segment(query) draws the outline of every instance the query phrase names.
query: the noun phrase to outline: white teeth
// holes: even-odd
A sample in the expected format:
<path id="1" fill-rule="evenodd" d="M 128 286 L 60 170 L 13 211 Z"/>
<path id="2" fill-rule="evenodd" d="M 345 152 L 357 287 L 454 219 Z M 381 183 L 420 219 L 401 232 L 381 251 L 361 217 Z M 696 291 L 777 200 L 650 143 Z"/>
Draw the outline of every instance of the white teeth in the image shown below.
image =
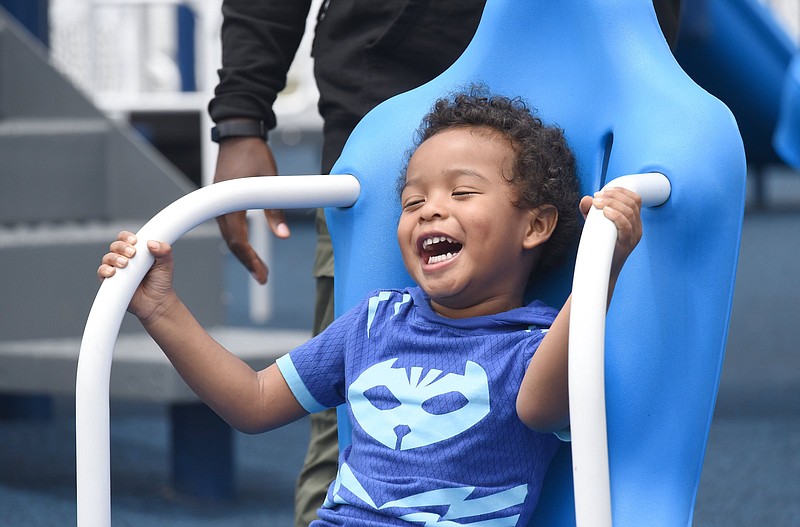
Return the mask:
<path id="1" fill-rule="evenodd" d="M 453 253 L 446 253 L 448 254 L 444 254 L 430 257 L 428 261 L 429 264 L 434 264 L 442 262 L 451 259 L 455 256 Z"/>
<path id="2" fill-rule="evenodd" d="M 430 264 L 435 264 L 447 261 L 453 258 L 458 254 L 461 244 L 449 237 L 445 236 L 430 236 L 432 237 L 425 238 L 422 243 L 422 250 L 428 252 L 440 252 L 433 249 L 435 245 L 446 242 L 452 245 L 460 247 L 454 252 L 449 252 L 445 254 L 440 254 L 428 256 L 427 263 Z M 442 247 L 442 249 L 446 249 L 449 247 Z"/>
<path id="3" fill-rule="evenodd" d="M 450 243 L 457 243 L 453 239 L 443 236 L 434 236 L 424 240 L 422 245 L 425 250 L 433 244 L 440 243 L 446 241 Z"/>

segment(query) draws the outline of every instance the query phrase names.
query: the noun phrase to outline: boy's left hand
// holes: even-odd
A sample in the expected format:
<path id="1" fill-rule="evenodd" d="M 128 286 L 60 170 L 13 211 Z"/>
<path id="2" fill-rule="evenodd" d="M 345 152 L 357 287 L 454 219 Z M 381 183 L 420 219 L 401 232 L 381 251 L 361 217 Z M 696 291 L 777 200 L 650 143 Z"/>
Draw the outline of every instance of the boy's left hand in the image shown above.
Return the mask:
<path id="1" fill-rule="evenodd" d="M 641 239 L 642 233 L 641 211 L 642 201 L 638 194 L 630 190 L 622 188 L 611 188 L 598 192 L 591 196 L 585 196 L 580 203 L 581 212 L 586 216 L 592 205 L 603 211 L 605 217 L 614 223 L 618 232 L 618 237 L 612 261 L 611 272 L 612 277 L 618 276 L 626 260 Z"/>

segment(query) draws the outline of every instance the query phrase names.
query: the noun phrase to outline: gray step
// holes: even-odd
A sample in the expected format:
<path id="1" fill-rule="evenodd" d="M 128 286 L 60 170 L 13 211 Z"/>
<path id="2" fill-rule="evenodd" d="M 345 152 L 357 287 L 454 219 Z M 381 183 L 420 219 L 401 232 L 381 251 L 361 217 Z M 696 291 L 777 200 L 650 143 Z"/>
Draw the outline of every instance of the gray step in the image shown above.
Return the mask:
<path id="1" fill-rule="evenodd" d="M 122 227 L 135 231 L 147 220 L 166 206 L 195 188 L 188 179 L 130 128 L 103 115 L 81 91 L 51 65 L 46 50 L 0 10 L 0 314 L 0 340 L 79 337 L 98 287 L 95 271 L 110 242 Z M 176 243 L 176 258 L 184 261 L 176 275 L 176 287 L 204 324 L 223 323 L 221 238 L 215 225 L 205 225 Z M 133 331 L 139 326 L 126 322 L 122 331 Z"/>
<path id="2" fill-rule="evenodd" d="M 46 48 L 39 42 L 34 39 L 0 8 L 0 119 L 18 116 L 47 117 L 98 117 L 102 114 L 83 93 L 73 87 L 68 79 L 51 65 Z"/>
<path id="3" fill-rule="evenodd" d="M 171 202 L 194 188 L 190 181 L 126 125 L 110 120 L 77 88 L 51 64 L 46 49 L 0 10 L 0 223 L 149 217 Z"/>
<path id="4" fill-rule="evenodd" d="M 63 338 L 59 339 L 37 339 L 0 342 L 0 392 L 35 394 L 71 395 L 75 393 L 77 365 L 80 347 L 80 338 Z M 199 400 L 179 376 L 163 353 L 147 334 L 119 336 L 114 350 L 110 383 L 110 397 L 133 400 L 168 403 L 191 403 Z M 276 359 L 310 339 L 310 332 L 295 330 L 260 329 L 213 326 L 207 329 L 216 340 L 255 369 L 260 370 L 273 363 Z"/>
<path id="5" fill-rule="evenodd" d="M 0 340 L 13 340 L 37 338 L 78 337 L 82 335 L 87 316 L 99 286 L 95 273 L 101 257 L 108 249 L 108 245 L 123 228 L 135 231 L 143 224 L 144 220 L 129 220 L 116 223 L 87 223 L 20 225 L 10 228 L 0 228 L 0 331 Z M 224 322 L 223 283 L 224 244 L 215 224 L 209 223 L 197 227 L 175 243 L 176 270 L 175 288 L 203 325 L 218 325 Z M 127 315 L 122 328 L 123 333 L 142 332 L 137 322 Z"/>
<path id="6" fill-rule="evenodd" d="M 109 136 L 113 128 L 106 120 L 98 119 L 17 119 L 0 121 L 0 223 L 18 222 L 103 219 L 106 215 L 107 178 L 103 176 L 108 169 Z"/>
<path id="7" fill-rule="evenodd" d="M 165 206 L 194 188 L 187 179 L 133 132 L 121 128 L 106 118 L 65 119 L 61 118 L 15 118 L 0 121 L 0 223 L 40 221 L 104 220 L 122 217 L 145 217 L 153 215 Z"/>

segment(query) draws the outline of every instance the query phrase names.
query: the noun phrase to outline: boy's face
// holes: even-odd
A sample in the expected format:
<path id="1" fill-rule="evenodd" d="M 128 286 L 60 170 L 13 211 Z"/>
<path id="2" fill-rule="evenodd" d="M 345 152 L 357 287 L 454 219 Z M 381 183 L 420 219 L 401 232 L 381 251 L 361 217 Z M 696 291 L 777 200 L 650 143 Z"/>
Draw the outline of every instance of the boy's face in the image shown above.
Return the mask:
<path id="1" fill-rule="evenodd" d="M 438 133 L 420 145 L 409 161 L 405 185 L 401 197 L 402 210 L 397 232 L 404 263 L 411 276 L 431 297 L 434 310 L 443 315 L 455 318 L 497 313 L 520 306 L 533 262 L 535 248 L 546 240 L 552 230 L 542 225 L 539 211 L 520 209 L 513 204 L 514 190 L 507 180 L 511 177 L 515 155 L 510 143 L 488 128 L 452 128 Z"/>

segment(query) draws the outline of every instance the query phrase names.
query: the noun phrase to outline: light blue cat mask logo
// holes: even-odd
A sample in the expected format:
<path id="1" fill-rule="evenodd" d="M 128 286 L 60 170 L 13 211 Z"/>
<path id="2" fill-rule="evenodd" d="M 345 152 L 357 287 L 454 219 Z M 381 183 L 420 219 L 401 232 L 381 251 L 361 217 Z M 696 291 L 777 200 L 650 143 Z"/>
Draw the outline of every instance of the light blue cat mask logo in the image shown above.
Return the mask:
<path id="1" fill-rule="evenodd" d="M 464 375 L 452 373 L 443 375 L 441 370 L 429 369 L 423 379 L 423 367 L 413 367 L 409 369 L 392 367 L 398 359 L 391 359 L 367 368 L 348 388 L 348 396 L 354 416 L 361 428 L 377 441 L 391 449 L 406 450 L 426 446 L 455 436 L 471 428 L 488 414 L 490 409 L 488 379 L 485 370 L 475 362 L 467 361 Z"/>

